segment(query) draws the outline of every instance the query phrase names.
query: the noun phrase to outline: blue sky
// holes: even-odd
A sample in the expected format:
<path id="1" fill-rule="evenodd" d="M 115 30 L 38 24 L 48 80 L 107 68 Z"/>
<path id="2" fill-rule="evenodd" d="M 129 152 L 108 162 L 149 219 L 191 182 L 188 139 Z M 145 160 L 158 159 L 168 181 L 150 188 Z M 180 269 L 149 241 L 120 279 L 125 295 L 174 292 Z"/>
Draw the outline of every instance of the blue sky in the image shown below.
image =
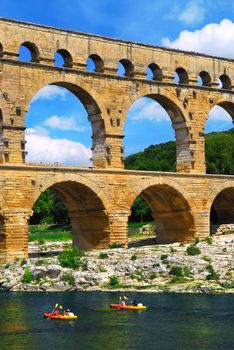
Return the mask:
<path id="1" fill-rule="evenodd" d="M 32 2 L 28 0 L 21 1 L 7 0 L 0 0 L 0 16 L 57 27 L 108 36 L 122 39 L 197 51 L 227 57 L 234 58 L 234 4 L 233 0 L 198 0 L 184 1 L 167 0 L 161 1 L 147 0 L 143 1 L 135 0 L 116 1 L 100 0 L 78 0 L 72 1 L 56 0 Z M 59 163 L 85 165 L 89 164 L 91 141 L 91 129 L 84 109 L 80 102 L 71 94 L 65 90 L 56 87 L 50 88 L 46 87 L 44 91 L 40 90 L 31 103 L 30 110 L 26 116 L 28 161 L 52 163 L 58 161 Z M 125 128 L 125 143 L 126 155 L 139 151 L 152 144 L 174 140 L 174 133 L 167 113 L 155 102 L 147 99 L 140 99 L 134 104 L 128 113 Z M 206 127 L 206 132 L 224 130 L 232 127 L 231 118 L 225 111 L 217 107 L 210 113 L 210 117 Z"/>

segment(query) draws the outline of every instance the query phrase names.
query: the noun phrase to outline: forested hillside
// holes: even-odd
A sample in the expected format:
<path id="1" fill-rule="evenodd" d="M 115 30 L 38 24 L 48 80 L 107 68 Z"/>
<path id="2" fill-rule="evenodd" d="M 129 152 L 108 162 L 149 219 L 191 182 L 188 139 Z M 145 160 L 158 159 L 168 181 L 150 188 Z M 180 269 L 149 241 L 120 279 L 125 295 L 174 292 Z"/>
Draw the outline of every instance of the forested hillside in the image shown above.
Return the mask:
<path id="1" fill-rule="evenodd" d="M 207 173 L 220 174 L 234 174 L 234 128 L 224 132 L 214 132 L 206 135 L 205 140 L 206 157 Z M 141 152 L 128 156 L 125 161 L 125 165 L 126 169 L 139 170 L 166 171 L 176 171 L 176 151 L 175 142 L 164 143 L 150 146 Z"/>

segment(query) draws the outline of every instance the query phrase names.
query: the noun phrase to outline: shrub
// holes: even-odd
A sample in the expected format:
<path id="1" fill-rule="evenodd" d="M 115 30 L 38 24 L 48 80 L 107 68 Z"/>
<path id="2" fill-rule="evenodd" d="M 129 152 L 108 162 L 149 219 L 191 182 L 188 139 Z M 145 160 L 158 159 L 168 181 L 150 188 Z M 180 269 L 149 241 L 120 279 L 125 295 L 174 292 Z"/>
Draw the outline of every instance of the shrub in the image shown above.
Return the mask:
<path id="1" fill-rule="evenodd" d="M 114 242 L 110 244 L 109 243 L 109 248 L 112 248 L 110 249 L 115 248 L 121 248 L 125 245 L 122 243 Z"/>
<path id="2" fill-rule="evenodd" d="M 197 237 L 196 236 L 194 245 L 197 245 L 200 241 L 199 237 Z"/>
<path id="3" fill-rule="evenodd" d="M 190 268 L 186 266 L 181 266 L 175 265 L 174 267 L 173 265 L 169 273 L 171 275 L 179 277 L 187 277 L 190 273 Z"/>
<path id="4" fill-rule="evenodd" d="M 207 244 L 211 245 L 212 243 L 212 238 L 210 236 L 206 236 L 208 237 L 205 237 L 205 240 Z"/>
<path id="5" fill-rule="evenodd" d="M 45 243 L 45 239 L 41 238 L 39 238 L 38 241 L 38 245 L 44 245 Z"/>
<path id="6" fill-rule="evenodd" d="M 22 266 L 26 264 L 27 260 L 25 258 L 21 260 L 20 265 Z"/>
<path id="7" fill-rule="evenodd" d="M 81 263 L 81 267 L 83 271 L 87 271 L 88 269 L 88 263 L 87 259 L 84 259 Z"/>
<path id="8" fill-rule="evenodd" d="M 32 281 L 33 277 L 31 270 L 28 268 L 27 267 L 24 271 L 22 278 L 23 279 L 21 279 L 23 283 L 30 283 Z"/>
<path id="9" fill-rule="evenodd" d="M 173 253 L 177 252 L 177 250 L 175 248 L 171 247 L 170 248 L 170 252 Z"/>
<path id="10" fill-rule="evenodd" d="M 210 273 L 206 276 L 206 280 L 217 280 L 219 279 L 219 275 L 215 272 L 212 265 L 210 264 L 206 266 L 206 270 Z"/>
<path id="11" fill-rule="evenodd" d="M 58 258 L 60 265 L 63 267 L 74 268 L 72 269 L 80 267 L 82 265 L 81 256 L 82 258 L 85 254 L 84 251 L 75 247 L 72 247 L 72 248 L 65 250 L 61 253 L 60 254 Z"/>
<path id="12" fill-rule="evenodd" d="M 35 266 L 38 266 L 47 265 L 47 263 L 45 259 L 39 259 L 35 262 Z"/>
<path id="13" fill-rule="evenodd" d="M 66 272 L 64 272 L 60 278 L 60 280 L 68 283 L 69 285 L 74 286 L 75 286 L 75 279 L 73 275 L 73 274 Z"/>
<path id="14" fill-rule="evenodd" d="M 186 282 L 186 278 L 182 276 L 173 276 L 170 281 L 172 283 L 182 283 Z"/>
<path id="15" fill-rule="evenodd" d="M 223 252 L 227 252 L 227 248 L 225 248 L 227 247 L 223 248 Z"/>
<path id="16" fill-rule="evenodd" d="M 131 256 L 131 260 L 133 261 L 137 260 L 137 254 L 136 256 L 135 254 Z"/>
<path id="17" fill-rule="evenodd" d="M 155 272 L 151 272 L 149 275 L 149 279 L 153 280 L 154 279 L 156 278 L 156 273 Z"/>
<path id="18" fill-rule="evenodd" d="M 119 286 L 119 280 L 118 276 L 114 275 L 113 275 L 109 277 L 109 283 L 108 283 L 110 287 L 114 287 L 115 288 Z"/>
<path id="19" fill-rule="evenodd" d="M 102 272 L 107 272 L 107 270 L 104 266 L 100 265 L 99 267 L 99 271 Z"/>
<path id="20" fill-rule="evenodd" d="M 193 255 L 191 256 L 198 255 L 202 252 L 200 250 L 197 246 L 193 245 L 191 245 L 187 247 L 186 251 L 188 255 Z"/>
<path id="21" fill-rule="evenodd" d="M 211 261 L 211 258 L 207 256 L 205 256 L 204 255 L 203 260 L 209 263 L 210 265 Z"/>
<path id="22" fill-rule="evenodd" d="M 101 252 L 99 255 L 100 260 L 101 259 L 105 259 L 109 257 L 107 253 Z"/>
<path id="23" fill-rule="evenodd" d="M 160 258 L 162 260 L 164 260 L 168 258 L 168 255 L 166 254 L 162 254 Z"/>

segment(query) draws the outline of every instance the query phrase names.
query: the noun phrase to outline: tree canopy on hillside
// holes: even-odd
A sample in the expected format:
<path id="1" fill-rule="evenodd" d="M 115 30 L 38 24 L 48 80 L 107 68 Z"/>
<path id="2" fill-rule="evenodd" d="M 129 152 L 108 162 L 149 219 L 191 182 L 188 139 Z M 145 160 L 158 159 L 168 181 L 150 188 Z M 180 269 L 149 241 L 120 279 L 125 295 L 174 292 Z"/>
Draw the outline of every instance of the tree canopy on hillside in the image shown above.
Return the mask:
<path id="1" fill-rule="evenodd" d="M 207 173 L 212 174 L 225 174 L 234 175 L 234 128 L 224 132 L 216 132 L 210 133 L 205 136 L 205 149 Z M 156 145 L 151 145 L 142 152 L 141 152 L 128 156 L 125 161 L 125 165 L 126 169 L 137 170 L 166 171 L 176 171 L 176 149 L 175 142 L 169 142 Z"/>

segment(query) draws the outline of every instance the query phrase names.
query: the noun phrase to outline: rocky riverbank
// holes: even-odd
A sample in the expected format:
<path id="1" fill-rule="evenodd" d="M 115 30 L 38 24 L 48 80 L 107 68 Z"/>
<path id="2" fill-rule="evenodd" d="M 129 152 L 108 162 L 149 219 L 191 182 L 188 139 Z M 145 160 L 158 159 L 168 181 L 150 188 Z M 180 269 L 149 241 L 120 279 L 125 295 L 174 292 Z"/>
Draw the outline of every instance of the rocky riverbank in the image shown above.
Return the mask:
<path id="1" fill-rule="evenodd" d="M 141 245 L 145 243 L 152 243 L 153 239 L 148 238 L 144 241 L 132 243 L 132 247 L 127 250 L 120 248 L 109 249 L 88 252 L 80 258 L 79 265 L 76 269 L 62 267 L 58 258 L 60 252 L 67 248 L 69 244 L 59 242 L 39 244 L 31 242 L 29 248 L 30 256 L 28 260 L 17 260 L 13 263 L 8 263 L 0 268 L 0 291 L 64 291 L 77 290 L 81 291 L 88 290 L 131 290 L 155 292 L 202 293 L 234 293 L 234 233 L 211 238 L 193 245 L 186 245 L 177 243 L 168 245 Z"/>

